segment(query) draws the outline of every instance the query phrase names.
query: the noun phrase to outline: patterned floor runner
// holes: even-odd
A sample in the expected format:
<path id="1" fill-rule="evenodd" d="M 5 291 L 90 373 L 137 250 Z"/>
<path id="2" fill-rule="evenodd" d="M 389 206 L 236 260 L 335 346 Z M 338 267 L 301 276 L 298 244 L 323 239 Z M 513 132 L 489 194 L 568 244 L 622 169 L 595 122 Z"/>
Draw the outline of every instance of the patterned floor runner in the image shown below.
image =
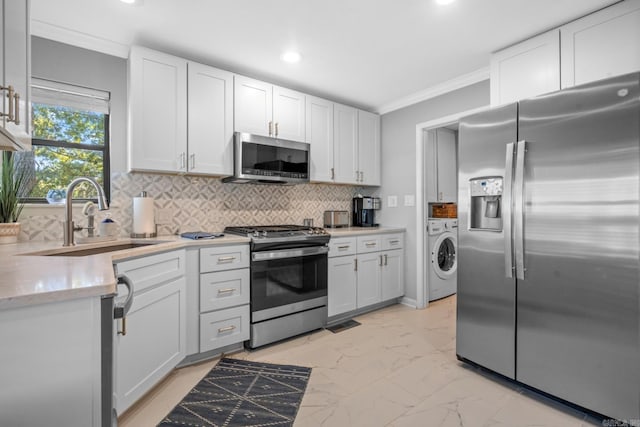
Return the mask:
<path id="1" fill-rule="evenodd" d="M 158 426 L 204 427 L 221 426 L 233 427 L 238 426 L 292 426 L 306 388 L 311 372 L 311 368 L 288 365 L 279 365 L 224 358 L 208 373 L 168 415 Z"/>

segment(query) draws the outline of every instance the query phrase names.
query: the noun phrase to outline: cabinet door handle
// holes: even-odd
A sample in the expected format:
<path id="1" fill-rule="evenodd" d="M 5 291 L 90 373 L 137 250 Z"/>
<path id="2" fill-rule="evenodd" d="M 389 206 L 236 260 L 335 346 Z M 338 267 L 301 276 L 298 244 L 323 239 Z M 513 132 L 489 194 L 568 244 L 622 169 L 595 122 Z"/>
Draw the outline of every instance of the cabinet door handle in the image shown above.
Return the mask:
<path id="1" fill-rule="evenodd" d="M 218 294 L 223 294 L 236 292 L 234 291 L 237 289 L 233 288 L 226 288 L 224 289 L 220 289 L 218 290 Z"/>
<path id="2" fill-rule="evenodd" d="M 363 182 L 364 180 L 364 172 L 362 171 L 360 171 L 360 182 Z"/>
<path id="3" fill-rule="evenodd" d="M 383 266 L 384 265 L 383 262 L 383 255 L 379 255 L 379 266 Z"/>
<path id="4" fill-rule="evenodd" d="M 331 169 L 331 180 L 334 180 L 335 178 L 335 174 L 333 166 Z"/>
<path id="5" fill-rule="evenodd" d="M 236 258 L 235 256 L 227 256 L 225 257 L 218 257 L 218 262 L 221 263 L 233 262 Z"/>
<path id="6" fill-rule="evenodd" d="M 234 325 L 230 325 L 230 326 L 219 328 L 218 327 L 218 332 L 221 333 L 232 331 L 236 329 L 236 326 Z"/>
<path id="7" fill-rule="evenodd" d="M 273 122 L 271 121 L 269 121 L 268 126 L 268 130 L 269 136 L 272 136 L 272 130 Z"/>
<path id="8" fill-rule="evenodd" d="M 275 124 L 275 137 L 277 137 L 279 133 L 279 124 L 277 121 Z"/>
<path id="9" fill-rule="evenodd" d="M 193 170 L 195 169 L 195 154 L 191 154 L 190 157 L 191 164 L 190 169 Z"/>
<path id="10" fill-rule="evenodd" d="M 342 250 L 349 249 L 350 245 L 346 245 L 342 246 L 338 246 L 337 249 Z"/>
<path id="11" fill-rule="evenodd" d="M 16 125 L 20 125 L 20 105 L 19 103 L 20 99 L 20 95 L 17 93 L 15 93 L 14 98 L 14 106 L 15 104 L 14 113 L 14 122 Z"/>
<path id="12" fill-rule="evenodd" d="M 394 245 L 394 244 L 398 244 L 399 242 L 399 240 L 393 240 L 389 241 L 389 244 Z"/>
<path id="13" fill-rule="evenodd" d="M 126 331 L 126 316 L 120 319 L 121 321 L 121 329 L 117 331 L 118 336 L 119 335 L 126 336 L 127 332 Z"/>
<path id="14" fill-rule="evenodd" d="M 358 271 L 358 267 L 357 258 L 354 258 L 354 271 Z"/>
<path id="15" fill-rule="evenodd" d="M 359 171 L 355 171 L 355 178 L 356 182 L 359 182 Z"/>
<path id="16" fill-rule="evenodd" d="M 14 114 L 15 114 L 14 110 L 15 104 L 14 100 L 15 94 L 13 86 L 10 85 L 5 88 L 2 88 L 7 90 L 8 106 L 7 120 L 11 122 L 14 121 Z"/>
<path id="17" fill-rule="evenodd" d="M 384 254 L 384 265 L 387 266 L 388 264 L 388 258 L 387 254 Z"/>
<path id="18" fill-rule="evenodd" d="M 370 243 L 366 243 L 365 246 L 369 247 L 373 247 L 376 246 L 376 242 L 368 242 Z"/>

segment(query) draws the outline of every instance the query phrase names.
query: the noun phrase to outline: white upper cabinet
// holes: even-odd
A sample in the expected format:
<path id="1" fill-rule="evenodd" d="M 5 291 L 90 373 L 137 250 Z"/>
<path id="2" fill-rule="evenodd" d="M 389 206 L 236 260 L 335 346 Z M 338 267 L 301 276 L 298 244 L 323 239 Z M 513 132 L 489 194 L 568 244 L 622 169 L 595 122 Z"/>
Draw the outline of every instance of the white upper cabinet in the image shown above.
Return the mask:
<path id="1" fill-rule="evenodd" d="M 491 105 L 499 105 L 542 94 L 555 91 L 560 89 L 560 30 L 555 29 L 495 53 L 491 56 L 490 71 L 490 83 Z"/>
<path id="2" fill-rule="evenodd" d="M 305 95 L 299 92 L 271 85 L 271 84 L 241 76 L 235 76 L 235 99 L 234 110 L 236 131 L 256 134 L 303 142 L 305 141 Z"/>
<path id="3" fill-rule="evenodd" d="M 455 203 L 457 200 L 457 175 L 456 136 L 455 132 L 448 129 L 436 129 L 428 132 L 427 144 L 425 154 L 427 158 L 425 164 L 429 166 L 426 175 L 427 202 L 434 203 Z"/>
<path id="4" fill-rule="evenodd" d="M 310 158 L 311 162 L 310 171 L 312 181 L 323 182 L 333 182 L 334 178 L 334 124 L 333 120 L 334 110 L 333 102 L 312 96 L 306 96 L 306 142 L 310 144 Z"/>
<path id="5" fill-rule="evenodd" d="M 135 46 L 131 50 L 129 60 L 129 169 L 136 170 L 165 171 L 171 172 L 186 171 L 187 131 L 187 60 L 140 47 Z"/>
<path id="6" fill-rule="evenodd" d="M 131 50 L 129 61 L 129 170 L 136 170 L 219 175 L 232 174 L 233 104 L 233 77 L 231 73 L 145 48 L 134 46 Z"/>
<path id="7" fill-rule="evenodd" d="M 360 110 L 358 110 L 358 163 L 359 183 L 365 185 L 380 185 L 380 154 L 381 150 L 380 143 L 380 119 L 379 115 Z"/>
<path id="8" fill-rule="evenodd" d="M 334 162 L 335 182 L 351 184 L 357 184 L 360 176 L 358 172 L 358 110 L 355 108 L 335 103 L 334 106 Z"/>
<path id="9" fill-rule="evenodd" d="M 7 89 L 0 91 L 3 100 L 1 109 L 3 114 L 12 116 L 4 116 L 1 123 L 21 144 L 25 149 L 29 149 L 31 144 L 30 124 L 31 120 L 30 105 L 30 61 L 31 63 L 29 24 L 29 0 L 5 0 L 0 2 L 0 43 L 2 50 L 0 54 L 0 84 L 6 88 L 12 86 L 11 94 Z"/>
<path id="10" fill-rule="evenodd" d="M 188 166 L 189 172 L 201 174 L 215 174 L 224 175 L 233 173 L 233 74 L 225 71 L 197 63 L 188 62 Z"/>
<path id="11" fill-rule="evenodd" d="M 562 59 L 561 63 L 562 73 L 562 88 L 568 87 L 640 70 L 640 0 L 627 0 L 586 16 L 561 27 Z"/>

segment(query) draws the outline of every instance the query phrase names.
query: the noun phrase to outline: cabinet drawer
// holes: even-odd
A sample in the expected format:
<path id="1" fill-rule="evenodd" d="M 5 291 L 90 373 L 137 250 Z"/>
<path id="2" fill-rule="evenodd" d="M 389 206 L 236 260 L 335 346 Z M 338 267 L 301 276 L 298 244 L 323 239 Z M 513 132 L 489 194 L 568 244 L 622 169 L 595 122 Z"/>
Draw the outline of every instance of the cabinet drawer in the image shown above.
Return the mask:
<path id="1" fill-rule="evenodd" d="M 329 245 L 329 250 L 328 257 L 332 257 L 352 255 L 356 254 L 357 245 L 357 241 L 356 237 L 345 237 L 343 238 L 331 238 Z"/>
<path id="2" fill-rule="evenodd" d="M 380 251 L 382 250 L 382 240 L 380 235 L 372 235 L 370 236 L 361 236 L 357 237 L 357 251 L 360 255 L 360 253 L 366 253 Z"/>
<path id="3" fill-rule="evenodd" d="M 223 246 L 204 248 L 200 249 L 200 272 L 202 273 L 235 269 L 244 268 L 248 268 L 250 259 L 249 256 L 249 245 L 237 245 L 235 246 Z"/>
<path id="4" fill-rule="evenodd" d="M 205 352 L 244 341 L 249 339 L 249 305 L 238 307 L 202 314 L 200 316 L 200 352 Z"/>
<path id="5" fill-rule="evenodd" d="M 395 234 L 386 234 L 382 236 L 382 249 L 385 250 L 401 249 L 404 245 L 404 235 L 400 233 Z"/>
<path id="6" fill-rule="evenodd" d="M 126 274 L 132 281 L 136 293 L 181 276 L 185 275 L 185 250 L 180 250 L 151 255 L 126 261 L 119 262 L 115 264 L 117 274 Z"/>
<path id="7" fill-rule="evenodd" d="M 242 269 L 202 274 L 200 276 L 200 311 L 203 312 L 225 308 L 249 303 L 249 290 L 250 276 L 249 269 Z"/>

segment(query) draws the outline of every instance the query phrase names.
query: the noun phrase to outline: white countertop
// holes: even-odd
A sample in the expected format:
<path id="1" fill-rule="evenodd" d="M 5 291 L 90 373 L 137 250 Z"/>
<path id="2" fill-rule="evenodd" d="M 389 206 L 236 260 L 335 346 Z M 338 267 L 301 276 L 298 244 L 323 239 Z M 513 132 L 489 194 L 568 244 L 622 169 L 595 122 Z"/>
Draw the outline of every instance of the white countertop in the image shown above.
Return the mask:
<path id="1" fill-rule="evenodd" d="M 113 261 L 192 246 L 205 246 L 249 243 L 249 238 L 237 236 L 226 236 L 214 239 L 191 240 L 173 236 L 162 236 L 152 239 L 134 239 L 122 238 L 108 242 L 80 244 L 72 248 L 64 248 L 59 241 L 39 242 L 28 242 L 0 245 L 0 310 L 28 305 L 104 295 L 115 292 L 116 281 L 113 268 Z M 46 256 L 45 254 L 57 253 L 132 242 L 161 243 L 107 253 L 83 256 Z"/>
<path id="2" fill-rule="evenodd" d="M 116 281 L 113 269 L 113 263 L 119 260 L 187 247 L 238 244 L 249 243 L 250 239 L 239 236 L 226 235 L 215 239 L 191 240 L 175 236 L 162 236 L 151 239 L 136 239 L 122 238 L 107 242 L 79 244 L 72 248 L 64 248 L 59 241 L 37 242 L 28 242 L 0 245 L 0 309 L 8 309 L 22 306 L 104 295 L 115 292 Z M 52 254 L 98 247 L 137 242 L 154 243 L 146 246 L 87 256 L 46 256 Z M 404 232 L 404 228 L 384 227 L 348 227 L 336 229 L 326 229 L 334 237 L 341 237 Z"/>

